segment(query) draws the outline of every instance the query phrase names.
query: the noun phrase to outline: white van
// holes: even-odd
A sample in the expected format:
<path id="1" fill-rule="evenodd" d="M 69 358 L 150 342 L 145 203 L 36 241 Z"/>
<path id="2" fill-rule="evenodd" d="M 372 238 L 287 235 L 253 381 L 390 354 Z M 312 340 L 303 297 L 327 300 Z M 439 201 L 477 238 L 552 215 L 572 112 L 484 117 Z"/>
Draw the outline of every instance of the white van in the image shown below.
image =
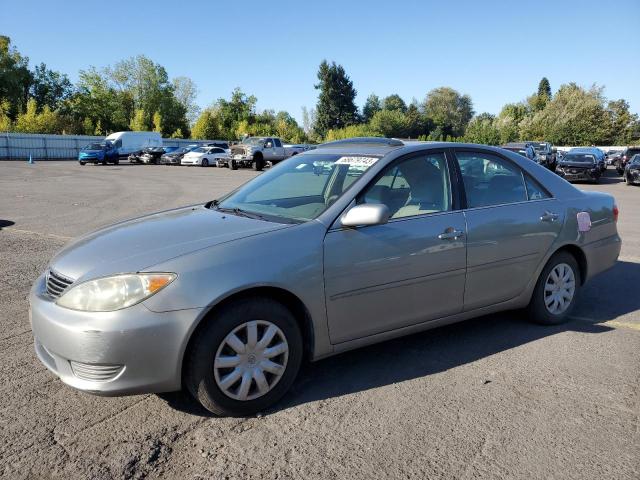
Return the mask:
<path id="1" fill-rule="evenodd" d="M 117 151 L 119 157 L 125 157 L 132 153 L 138 152 L 148 147 L 162 147 L 162 138 L 160 133 L 156 132 L 132 131 L 125 131 L 123 132 L 117 132 L 107 136 L 105 140 L 111 142 Z"/>

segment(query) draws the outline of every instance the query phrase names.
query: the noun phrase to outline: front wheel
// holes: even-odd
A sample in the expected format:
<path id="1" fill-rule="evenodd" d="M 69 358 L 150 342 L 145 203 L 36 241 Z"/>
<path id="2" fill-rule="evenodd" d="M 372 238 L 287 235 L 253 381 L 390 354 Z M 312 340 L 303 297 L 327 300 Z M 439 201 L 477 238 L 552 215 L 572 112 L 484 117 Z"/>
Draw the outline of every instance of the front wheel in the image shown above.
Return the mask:
<path id="1" fill-rule="evenodd" d="M 202 160 L 201 165 L 203 167 L 208 167 L 209 165 L 208 158 L 207 160 L 206 158 Z"/>
<path id="2" fill-rule="evenodd" d="M 226 306 L 197 333 L 189 350 L 185 373 L 185 384 L 189 391 L 206 409 L 219 416 L 246 416 L 260 412 L 274 404 L 289 390 L 298 372 L 303 357 L 303 345 L 300 330 L 292 313 L 280 303 L 266 298 L 249 298 Z"/>
<path id="3" fill-rule="evenodd" d="M 86 162 L 81 161 L 78 163 L 82 166 L 86 165 Z"/>
<path id="4" fill-rule="evenodd" d="M 238 169 L 238 165 L 236 161 L 232 159 L 231 159 L 228 164 L 230 169 L 232 170 L 236 170 Z"/>
<path id="5" fill-rule="evenodd" d="M 554 325 L 566 322 L 573 309 L 580 286 L 581 280 L 580 273 L 576 259 L 569 252 L 560 252 L 553 255 L 543 270 L 538 280 L 529 304 L 527 308 L 530 319 L 535 322 L 546 325 Z"/>
<path id="6" fill-rule="evenodd" d="M 264 167 L 264 160 L 262 156 L 255 156 L 254 159 L 252 166 L 255 171 L 262 171 Z"/>

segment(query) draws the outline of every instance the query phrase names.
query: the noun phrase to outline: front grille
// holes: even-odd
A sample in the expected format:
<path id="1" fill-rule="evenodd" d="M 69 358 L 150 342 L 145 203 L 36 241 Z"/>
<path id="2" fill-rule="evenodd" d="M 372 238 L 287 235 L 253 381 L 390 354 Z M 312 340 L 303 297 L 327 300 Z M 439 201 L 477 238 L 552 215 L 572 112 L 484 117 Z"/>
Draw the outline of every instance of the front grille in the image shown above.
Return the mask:
<path id="1" fill-rule="evenodd" d="M 61 296 L 64 291 L 73 283 L 73 280 L 66 277 L 58 273 L 51 269 L 49 269 L 46 275 L 46 290 L 48 295 L 53 298 L 57 298 Z"/>
<path id="2" fill-rule="evenodd" d="M 72 361 L 70 361 L 71 368 L 75 376 L 82 380 L 97 382 L 106 382 L 112 380 L 121 373 L 124 367 L 123 365 L 103 364 L 90 364 Z"/>

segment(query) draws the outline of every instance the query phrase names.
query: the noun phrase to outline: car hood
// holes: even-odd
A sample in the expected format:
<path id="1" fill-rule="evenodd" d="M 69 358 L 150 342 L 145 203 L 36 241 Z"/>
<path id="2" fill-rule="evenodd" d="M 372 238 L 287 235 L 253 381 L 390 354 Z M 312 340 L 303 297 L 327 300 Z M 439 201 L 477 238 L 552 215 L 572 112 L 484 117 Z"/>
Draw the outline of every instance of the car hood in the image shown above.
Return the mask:
<path id="1" fill-rule="evenodd" d="M 66 247 L 51 260 L 50 267 L 59 273 L 76 281 L 90 279 L 113 274 L 142 271 L 167 260 L 199 250 L 243 238 L 290 227 L 292 225 L 275 223 L 223 213 L 200 206 L 172 210 L 142 217 L 119 223 L 82 237 Z"/>
<path id="2" fill-rule="evenodd" d="M 204 155 L 206 154 L 202 152 L 196 152 L 198 153 L 192 152 L 190 152 L 186 154 L 185 153 L 184 158 L 199 158 Z"/>

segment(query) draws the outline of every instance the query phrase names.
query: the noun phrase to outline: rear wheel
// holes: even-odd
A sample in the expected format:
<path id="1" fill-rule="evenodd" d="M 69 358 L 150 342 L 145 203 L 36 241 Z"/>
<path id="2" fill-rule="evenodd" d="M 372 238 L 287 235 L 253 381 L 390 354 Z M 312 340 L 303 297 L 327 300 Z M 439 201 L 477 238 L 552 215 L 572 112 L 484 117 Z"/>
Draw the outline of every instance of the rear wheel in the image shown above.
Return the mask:
<path id="1" fill-rule="evenodd" d="M 567 321 L 573 309 L 581 281 L 580 273 L 576 259 L 569 252 L 559 252 L 552 256 L 540 275 L 528 307 L 528 313 L 531 320 L 540 324 L 551 325 L 559 324 Z"/>
<path id="2" fill-rule="evenodd" d="M 285 394 L 295 379 L 301 363 L 303 351 L 301 334 L 295 319 L 289 310 L 281 304 L 266 298 L 252 298 L 237 302 L 225 307 L 198 332 L 189 351 L 185 373 L 185 384 L 190 392 L 203 406 L 216 415 L 244 416 L 257 413 L 271 406 Z"/>

